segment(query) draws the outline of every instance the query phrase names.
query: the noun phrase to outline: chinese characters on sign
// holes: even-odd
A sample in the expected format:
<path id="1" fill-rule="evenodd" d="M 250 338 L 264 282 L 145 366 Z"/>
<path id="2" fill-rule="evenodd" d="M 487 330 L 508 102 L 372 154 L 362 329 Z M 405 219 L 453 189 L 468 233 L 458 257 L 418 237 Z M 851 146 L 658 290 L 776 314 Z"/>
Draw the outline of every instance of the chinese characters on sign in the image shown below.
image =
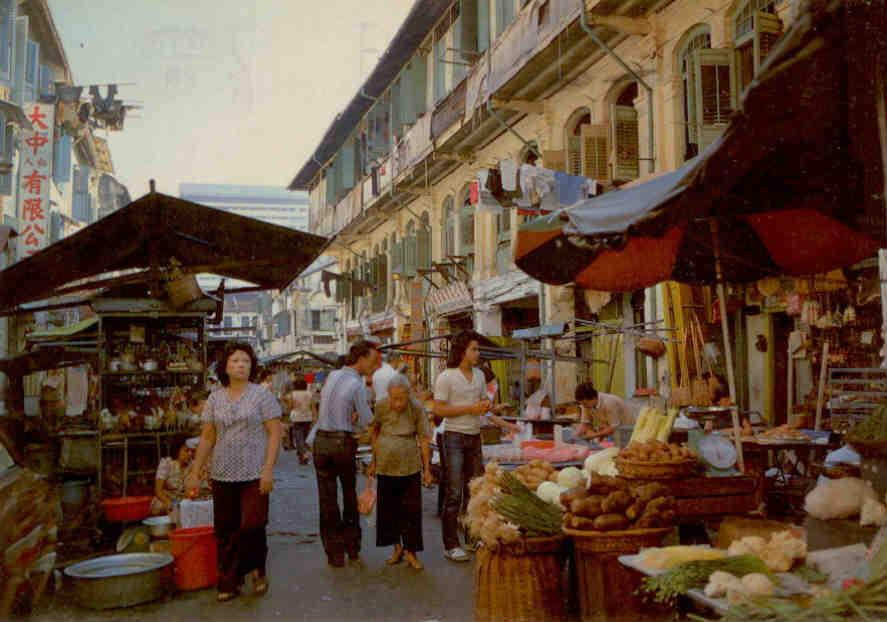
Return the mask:
<path id="1" fill-rule="evenodd" d="M 50 180 L 52 175 L 54 112 L 54 106 L 40 103 L 25 104 L 25 112 L 31 123 L 32 128 L 23 132 L 22 148 L 19 155 L 19 172 L 18 217 L 21 223 L 21 229 L 18 241 L 18 258 L 22 259 L 37 253 L 50 243 Z"/>

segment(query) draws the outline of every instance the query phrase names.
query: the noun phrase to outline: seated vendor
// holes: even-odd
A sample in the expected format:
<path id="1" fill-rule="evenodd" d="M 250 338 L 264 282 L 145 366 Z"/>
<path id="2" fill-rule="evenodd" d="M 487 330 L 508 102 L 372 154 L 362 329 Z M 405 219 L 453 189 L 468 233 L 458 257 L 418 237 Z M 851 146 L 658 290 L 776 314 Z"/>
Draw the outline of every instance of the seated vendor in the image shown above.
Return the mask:
<path id="1" fill-rule="evenodd" d="M 152 500 L 151 509 L 152 515 L 161 515 L 169 513 L 173 508 L 174 502 L 179 502 L 187 497 L 184 483 L 191 467 L 194 455 L 199 439 L 191 438 L 181 444 L 176 454 L 176 458 L 168 457 L 161 460 L 158 466 L 155 478 L 155 495 Z M 208 498 L 211 494 L 210 485 L 207 472 L 201 480 L 200 498 Z"/>
<path id="2" fill-rule="evenodd" d="M 635 416 L 631 407 L 626 401 L 615 395 L 598 392 L 591 383 L 586 382 L 578 385 L 575 391 L 575 398 L 581 408 L 580 425 L 578 431 L 579 437 L 588 440 L 598 440 L 614 434 L 616 429 L 620 425 L 633 425 L 635 421 Z"/>

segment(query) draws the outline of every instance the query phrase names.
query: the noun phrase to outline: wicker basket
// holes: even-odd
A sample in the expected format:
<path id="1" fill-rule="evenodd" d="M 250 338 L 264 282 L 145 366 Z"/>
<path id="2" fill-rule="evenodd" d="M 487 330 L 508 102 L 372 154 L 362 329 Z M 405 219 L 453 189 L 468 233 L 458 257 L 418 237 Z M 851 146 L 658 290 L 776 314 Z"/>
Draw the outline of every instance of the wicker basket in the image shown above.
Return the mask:
<path id="1" fill-rule="evenodd" d="M 623 566 L 618 560 L 619 556 L 637 553 L 641 548 L 659 546 L 672 529 L 660 528 L 605 532 L 583 531 L 564 529 L 573 541 L 576 592 L 578 596 L 581 622 L 636 622 L 640 620 L 671 620 L 672 611 L 661 612 L 654 606 L 647 603 L 638 593 L 642 578 L 639 573 Z"/>
<path id="2" fill-rule="evenodd" d="M 566 557 L 566 537 L 560 536 L 526 539 L 494 551 L 483 547 L 477 551 L 475 570 L 475 622 L 564 622 L 568 620 L 565 585 L 562 580 Z"/>
<path id="3" fill-rule="evenodd" d="M 589 553 L 608 553 L 627 554 L 636 552 L 643 548 L 658 546 L 667 535 L 671 532 L 673 528 L 655 528 L 613 531 L 586 531 L 563 528 L 564 533 L 573 538 L 576 549 Z"/>
<path id="4" fill-rule="evenodd" d="M 683 478 L 693 474 L 698 469 L 698 463 L 695 459 L 670 462 L 648 462 L 627 460 L 617 456 L 614 461 L 621 477 L 628 479 L 657 480 L 670 480 Z"/>

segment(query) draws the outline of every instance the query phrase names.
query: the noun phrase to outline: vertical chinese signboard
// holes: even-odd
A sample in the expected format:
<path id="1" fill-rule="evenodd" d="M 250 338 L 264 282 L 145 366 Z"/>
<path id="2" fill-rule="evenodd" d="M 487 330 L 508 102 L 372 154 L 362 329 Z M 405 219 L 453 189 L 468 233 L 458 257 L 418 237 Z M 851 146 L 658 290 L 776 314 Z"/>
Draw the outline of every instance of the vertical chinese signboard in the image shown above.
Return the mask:
<path id="1" fill-rule="evenodd" d="M 25 104 L 25 112 L 31 124 L 31 130 L 24 130 L 19 153 L 19 168 L 18 215 L 21 225 L 21 229 L 18 240 L 18 260 L 29 257 L 49 245 L 51 233 L 50 210 L 50 186 L 52 174 L 54 114 L 54 106 L 40 103 Z"/>

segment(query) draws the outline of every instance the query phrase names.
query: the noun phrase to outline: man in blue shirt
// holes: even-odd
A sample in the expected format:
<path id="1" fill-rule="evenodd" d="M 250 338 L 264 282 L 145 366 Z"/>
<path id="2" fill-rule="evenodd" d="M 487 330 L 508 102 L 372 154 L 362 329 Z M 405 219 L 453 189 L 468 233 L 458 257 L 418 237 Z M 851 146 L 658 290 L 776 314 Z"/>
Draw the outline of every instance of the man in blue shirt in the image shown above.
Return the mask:
<path id="1" fill-rule="evenodd" d="M 331 373 L 321 391 L 320 408 L 316 428 L 313 454 L 318 486 L 320 517 L 320 533 L 329 564 L 336 567 L 344 566 L 346 552 L 351 561 L 359 561 L 361 542 L 356 486 L 356 458 L 357 442 L 353 434 L 356 429 L 368 427 L 372 420 L 366 389 L 366 380 L 379 368 L 381 359 L 377 344 L 367 341 L 358 341 L 350 349 L 342 368 Z M 340 512 L 338 500 L 338 482 L 342 485 L 343 505 Z"/>

